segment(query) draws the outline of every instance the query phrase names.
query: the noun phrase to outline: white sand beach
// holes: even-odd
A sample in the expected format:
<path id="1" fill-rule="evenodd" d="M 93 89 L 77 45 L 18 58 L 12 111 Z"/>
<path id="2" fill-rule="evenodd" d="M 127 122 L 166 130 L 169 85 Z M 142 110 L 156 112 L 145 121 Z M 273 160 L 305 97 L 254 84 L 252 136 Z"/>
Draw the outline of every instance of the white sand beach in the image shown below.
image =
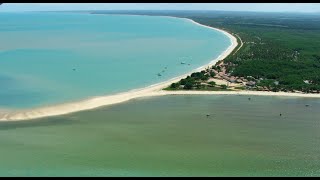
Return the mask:
<path id="1" fill-rule="evenodd" d="M 226 57 L 237 47 L 238 43 L 236 38 L 227 32 L 219 29 L 203 25 L 193 21 L 194 20 L 186 19 L 193 23 L 208 28 L 220 31 L 230 38 L 232 43 L 227 50 L 222 53 L 217 59 L 214 59 L 208 64 L 198 68 L 189 73 L 169 80 L 164 82 L 149 86 L 145 88 L 139 89 L 135 89 L 127 92 L 104 96 L 96 97 L 90 99 L 77 102 L 38 108 L 12 111 L 0 111 L 0 121 L 12 121 L 27 120 L 46 117 L 66 114 L 75 112 L 97 108 L 103 106 L 115 104 L 127 101 L 131 99 L 142 97 L 156 96 L 171 95 L 189 95 L 193 94 L 218 95 L 257 95 L 280 96 L 309 97 L 320 98 L 320 94 L 302 94 L 296 93 L 274 92 L 248 91 L 165 91 L 161 89 L 167 87 L 171 84 L 178 81 L 194 72 L 197 72 L 205 69 L 209 66 L 214 65 L 217 61 L 222 60 Z"/>
<path id="2" fill-rule="evenodd" d="M 127 92 L 110 95 L 91 98 L 90 99 L 77 102 L 63 104 L 45 107 L 30 109 L 11 111 L 0 112 L 0 121 L 9 121 L 26 120 L 38 118 L 51 116 L 60 115 L 71 113 L 79 111 L 92 109 L 103 106 L 108 105 L 124 102 L 134 98 L 150 96 L 156 96 L 169 94 L 171 93 L 175 94 L 178 92 L 162 91 L 162 89 L 179 80 L 186 77 L 192 73 L 200 71 L 205 69 L 210 66 L 214 65 L 217 61 L 222 60 L 230 54 L 237 46 L 237 39 L 229 33 L 219 29 L 203 25 L 196 22 L 190 19 L 184 18 L 180 19 L 185 19 L 197 25 L 216 30 L 221 32 L 228 36 L 232 44 L 217 58 L 210 61 L 210 63 L 200 67 L 188 73 L 178 77 L 176 77 L 167 81 L 152 85 L 145 88 L 139 89 L 135 89 Z M 172 18 L 177 18 L 176 16 Z"/>

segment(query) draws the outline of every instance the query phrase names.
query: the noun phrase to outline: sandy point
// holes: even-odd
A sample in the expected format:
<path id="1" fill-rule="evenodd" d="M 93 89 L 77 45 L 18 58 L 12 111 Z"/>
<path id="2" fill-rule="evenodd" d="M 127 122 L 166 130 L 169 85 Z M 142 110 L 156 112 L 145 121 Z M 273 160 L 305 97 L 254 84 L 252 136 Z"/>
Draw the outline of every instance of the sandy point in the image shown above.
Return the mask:
<path id="1" fill-rule="evenodd" d="M 243 91 L 239 92 L 229 91 L 166 91 L 162 90 L 162 89 L 179 80 L 186 77 L 194 72 L 205 70 L 209 66 L 215 65 L 216 62 L 224 59 L 237 47 L 238 43 L 236 38 L 229 33 L 223 30 L 203 25 L 196 22 L 190 19 L 184 18 L 179 18 L 187 20 L 197 25 L 207 28 L 215 30 L 221 32 L 227 36 L 230 40 L 231 44 L 218 58 L 214 59 L 209 63 L 194 70 L 186 74 L 171 79 L 167 81 L 152 85 L 145 88 L 139 89 L 135 89 L 127 92 L 104 96 L 95 97 L 82 101 L 62 104 L 50 106 L 31 109 L 17 110 L 10 110 L 0 111 L 0 121 L 13 121 L 28 120 L 33 119 L 67 114 L 85 110 L 88 110 L 100 107 L 119 103 L 127 101 L 135 98 L 152 96 L 175 95 L 186 95 L 197 94 L 216 95 L 227 94 L 234 95 L 241 94 L 246 95 L 250 94 L 255 95 L 289 95 L 287 94 L 259 92 L 251 92 Z"/>

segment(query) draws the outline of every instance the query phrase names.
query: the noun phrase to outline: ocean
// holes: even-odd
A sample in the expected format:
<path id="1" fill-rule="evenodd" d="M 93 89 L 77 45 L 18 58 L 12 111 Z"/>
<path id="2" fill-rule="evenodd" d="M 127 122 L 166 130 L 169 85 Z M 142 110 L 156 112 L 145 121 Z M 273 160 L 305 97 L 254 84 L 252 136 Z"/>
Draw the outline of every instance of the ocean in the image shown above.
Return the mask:
<path id="1" fill-rule="evenodd" d="M 113 94 L 130 90 L 149 86 L 189 72 L 208 63 L 217 57 L 231 45 L 230 39 L 221 32 L 196 25 L 188 20 L 168 17 L 135 16 L 123 15 L 101 15 L 74 13 L 42 13 L 26 12 L 24 13 L 0 13 L 0 108 L 7 109 L 18 109 L 33 108 L 82 100 L 97 96 Z"/>
<path id="2" fill-rule="evenodd" d="M 135 99 L 122 103 L 70 114 L 18 122 L 0 122 L 0 176 L 320 176 L 320 101 L 316 98 L 228 95 L 169 95 L 158 97 L 146 97 Z M 221 32 L 199 26 L 184 19 L 164 17 L 114 15 L 101 15 L 70 13 L 0 13 L 0 109 L 24 109 L 81 100 L 91 97 L 122 92 L 155 84 L 186 73 L 203 65 L 216 58 L 231 45 L 230 39 Z"/>
<path id="3" fill-rule="evenodd" d="M 320 176 L 320 103 L 318 99 L 309 98 L 224 95 L 180 95 L 174 96 L 151 97 L 135 99 L 124 103 L 66 115 L 19 122 L 0 122 L 0 176 L 7 176 Z M 309 107 L 304 106 L 309 103 Z"/>

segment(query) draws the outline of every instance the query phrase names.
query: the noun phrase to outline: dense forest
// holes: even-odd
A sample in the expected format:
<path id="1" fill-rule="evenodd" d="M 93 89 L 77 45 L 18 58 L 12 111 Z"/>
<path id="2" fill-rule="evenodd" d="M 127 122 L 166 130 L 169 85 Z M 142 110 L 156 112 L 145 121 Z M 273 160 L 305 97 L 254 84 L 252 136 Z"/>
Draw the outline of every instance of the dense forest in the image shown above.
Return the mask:
<path id="1" fill-rule="evenodd" d="M 224 61 L 227 71 L 231 76 L 242 77 L 252 77 L 256 82 L 256 87 L 257 91 L 261 87 L 274 91 L 289 91 L 320 92 L 320 14 L 282 13 L 267 13 L 245 12 L 200 11 L 117 11 L 107 12 L 101 11 L 96 13 L 109 13 L 159 15 L 164 15 L 189 18 L 202 24 L 223 29 L 240 37 L 244 43 L 241 49 L 234 54 L 232 52 Z M 199 86 L 199 84 L 193 84 L 193 86 Z M 191 87 L 189 82 L 188 87 Z"/>
<path id="2" fill-rule="evenodd" d="M 239 16 L 233 16 L 216 18 L 204 17 L 193 17 L 195 21 L 208 25 L 223 28 L 239 35 L 244 43 L 243 47 L 234 55 L 229 56 L 223 61 L 230 64 L 226 70 L 234 76 L 240 76 L 244 77 L 251 76 L 257 79 L 261 79 L 256 86 L 268 87 L 274 91 L 291 91 L 295 90 L 307 92 L 320 92 L 320 16 L 311 14 L 279 14 L 267 13 L 256 15 L 250 13 Z"/>

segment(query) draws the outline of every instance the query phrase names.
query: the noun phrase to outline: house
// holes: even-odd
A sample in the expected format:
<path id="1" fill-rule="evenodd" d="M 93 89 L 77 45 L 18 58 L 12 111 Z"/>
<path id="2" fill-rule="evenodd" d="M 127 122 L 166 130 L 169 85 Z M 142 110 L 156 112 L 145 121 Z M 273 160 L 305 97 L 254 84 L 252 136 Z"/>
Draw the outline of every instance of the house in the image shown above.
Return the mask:
<path id="1" fill-rule="evenodd" d="M 308 80 L 304 80 L 304 83 L 309 84 L 310 84 L 310 81 Z"/>
<path id="2" fill-rule="evenodd" d="M 243 83 L 243 80 L 239 79 L 236 79 L 236 83 Z"/>
<path id="3" fill-rule="evenodd" d="M 229 78 L 229 82 L 234 83 L 236 82 L 236 78 L 232 76 L 233 77 Z"/>
<path id="4" fill-rule="evenodd" d="M 255 86 L 256 83 L 254 81 L 250 81 L 245 84 L 248 86 Z"/>
<path id="5" fill-rule="evenodd" d="M 224 79 L 228 81 L 230 81 L 230 78 L 227 76 L 223 76 L 223 80 Z"/>

